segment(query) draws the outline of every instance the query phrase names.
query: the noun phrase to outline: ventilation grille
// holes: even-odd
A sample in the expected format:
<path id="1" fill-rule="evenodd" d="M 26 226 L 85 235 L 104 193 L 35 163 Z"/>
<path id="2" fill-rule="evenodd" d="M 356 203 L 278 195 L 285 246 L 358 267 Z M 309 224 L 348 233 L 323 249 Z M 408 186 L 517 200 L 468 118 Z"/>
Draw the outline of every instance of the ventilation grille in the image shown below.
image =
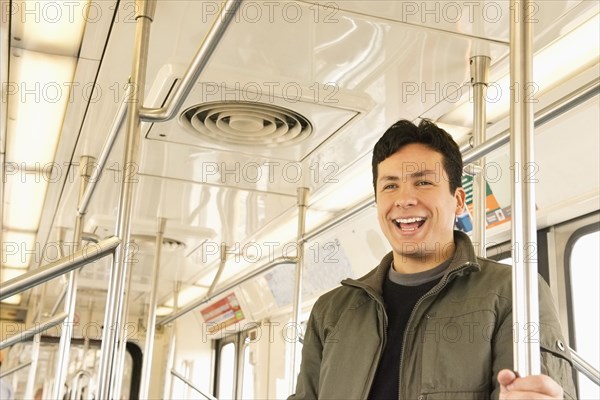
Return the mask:
<path id="1" fill-rule="evenodd" d="M 181 114 L 180 121 L 188 130 L 213 142 L 226 143 L 243 146 L 252 146 L 271 147 L 296 144 L 308 138 L 313 132 L 312 125 L 305 117 L 289 109 L 269 104 L 249 102 L 217 102 L 196 105 L 187 109 Z"/>
<path id="2" fill-rule="evenodd" d="M 143 248 L 142 250 L 149 248 L 153 254 L 156 240 L 156 237 L 152 235 L 140 234 L 132 234 L 130 239 Z M 185 248 L 185 244 L 178 240 L 170 238 L 163 237 L 163 250 L 168 251 L 176 251 Z"/>

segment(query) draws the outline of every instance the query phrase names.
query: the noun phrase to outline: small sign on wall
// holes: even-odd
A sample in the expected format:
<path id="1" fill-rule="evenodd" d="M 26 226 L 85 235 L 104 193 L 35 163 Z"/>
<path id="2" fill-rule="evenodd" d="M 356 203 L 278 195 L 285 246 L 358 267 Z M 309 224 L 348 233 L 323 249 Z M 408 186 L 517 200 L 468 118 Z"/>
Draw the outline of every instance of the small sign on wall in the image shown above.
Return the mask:
<path id="1" fill-rule="evenodd" d="M 214 333 L 224 328 L 242 320 L 245 318 L 239 302 L 234 292 L 232 293 L 200 311 L 205 322 L 209 325 L 208 330 L 209 333 Z"/>
<path id="2" fill-rule="evenodd" d="M 511 218 L 511 206 L 501 207 L 487 182 L 486 183 L 486 229 L 508 222 Z M 456 224 L 456 228 L 471 235 L 473 227 L 472 223 L 473 205 L 473 178 L 465 174 L 462 178 L 462 185 L 466 193 L 466 205 L 462 214 L 457 217 Z"/>

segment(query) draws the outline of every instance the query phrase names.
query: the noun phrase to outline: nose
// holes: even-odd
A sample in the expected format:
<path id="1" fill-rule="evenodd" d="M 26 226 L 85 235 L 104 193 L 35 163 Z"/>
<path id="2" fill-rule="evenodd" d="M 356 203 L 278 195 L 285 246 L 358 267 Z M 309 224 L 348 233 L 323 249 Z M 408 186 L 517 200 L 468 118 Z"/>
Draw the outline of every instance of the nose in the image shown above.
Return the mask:
<path id="1" fill-rule="evenodd" d="M 397 190 L 394 205 L 397 207 L 406 208 L 414 206 L 417 204 L 417 199 L 414 190 L 408 185 L 403 185 Z"/>

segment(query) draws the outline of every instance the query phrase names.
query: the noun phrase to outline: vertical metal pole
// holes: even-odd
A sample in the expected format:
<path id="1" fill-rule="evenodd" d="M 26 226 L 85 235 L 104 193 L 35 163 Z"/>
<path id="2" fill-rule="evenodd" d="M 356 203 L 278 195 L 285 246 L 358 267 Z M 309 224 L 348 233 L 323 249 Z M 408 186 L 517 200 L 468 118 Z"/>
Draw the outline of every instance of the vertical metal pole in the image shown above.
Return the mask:
<path id="1" fill-rule="evenodd" d="M 34 390 L 35 380 L 38 362 L 39 358 L 39 354 L 41 338 L 41 332 L 33 337 L 31 355 L 31 364 L 29 368 L 28 378 L 26 388 L 25 394 L 24 398 L 29 399 L 33 398 L 34 394 Z"/>
<path id="2" fill-rule="evenodd" d="M 299 330 L 300 319 L 301 313 L 302 293 L 304 261 L 304 240 L 306 215 L 308 200 L 309 189 L 305 187 L 297 188 L 298 221 L 297 240 L 297 261 L 295 273 L 295 283 L 292 321 L 297 333 Z M 295 389 L 297 376 L 297 369 L 296 365 L 298 356 L 298 340 L 293 340 L 292 349 L 291 366 L 290 393 L 293 393 Z"/>
<path id="3" fill-rule="evenodd" d="M 511 107 L 511 158 L 513 181 L 512 199 L 513 271 L 512 293 L 513 299 L 514 369 L 521 376 L 535 375 L 540 374 L 539 315 L 538 284 L 536 250 L 536 231 L 534 177 L 529 173 L 535 171 L 534 157 L 533 106 L 527 94 L 532 91 L 532 23 L 528 21 L 531 2 L 527 0 L 519 1 L 511 0 L 510 47 Z"/>
<path id="4" fill-rule="evenodd" d="M 121 307 L 117 315 L 117 321 L 116 326 L 121 327 L 118 332 L 118 339 L 115 357 L 115 366 L 113 371 L 112 389 L 114 398 L 121 398 L 121 391 L 124 373 L 128 328 L 128 319 L 129 297 L 132 275 L 132 271 L 126 271 L 125 286 L 124 284 L 125 289 L 121 303 L 120 302 Z M 130 246 L 134 244 L 132 240 Z"/>
<path id="5" fill-rule="evenodd" d="M 206 297 L 210 297 L 214 291 L 219 281 L 225 266 L 227 259 L 227 252 L 228 248 L 226 244 L 222 243 L 220 248 L 221 252 L 220 264 L 214 279 L 206 295 Z"/>
<path id="6" fill-rule="evenodd" d="M 477 147 L 485 141 L 486 137 L 486 92 L 488 81 L 490 58 L 486 56 L 475 56 L 470 59 L 471 73 L 471 82 L 473 90 L 473 132 L 474 146 Z M 484 170 L 485 162 L 485 158 L 481 158 L 476 164 L 478 166 L 476 175 L 473 178 L 473 240 L 477 255 L 485 258 L 486 252 L 486 185 Z"/>
<path id="7" fill-rule="evenodd" d="M 25 393 L 25 398 L 29 399 L 34 397 L 35 381 L 38 363 L 41 338 L 41 332 L 33 336 L 31 354 L 31 364 L 29 368 L 28 377 Z M 37 287 L 40 293 L 38 299 L 38 304 L 33 322 L 37 323 L 40 322 L 43 316 L 43 311 L 45 303 L 45 296 L 47 285 L 47 283 Z"/>
<path id="8" fill-rule="evenodd" d="M 149 391 L 153 351 L 156 319 L 156 312 L 159 276 L 161 259 L 161 253 L 166 222 L 166 218 L 158 218 L 157 223 L 157 231 L 155 248 L 154 271 L 152 282 L 147 323 L 146 341 L 144 349 L 141 383 L 140 399 L 147 399 Z"/>
<path id="9" fill-rule="evenodd" d="M 168 399 L 172 398 L 173 384 L 173 380 L 171 372 L 175 367 L 176 351 L 176 332 L 177 322 L 173 321 L 168 328 L 170 329 L 169 336 L 169 345 L 167 359 L 167 365 L 165 371 L 165 383 L 163 393 L 163 399 Z M 178 300 L 180 288 L 180 282 L 176 282 L 174 292 L 174 310 L 178 310 Z"/>
<path id="10" fill-rule="evenodd" d="M 121 178 L 121 190 L 119 202 L 117 222 L 117 235 L 122 241 L 116 251 L 110 275 L 109 282 L 102 340 L 102 351 L 100 363 L 98 398 L 109 399 L 111 395 L 112 379 L 119 352 L 116 349 L 118 334 L 121 329 L 119 322 L 122 316 L 123 304 L 130 247 L 130 219 L 136 182 L 138 178 L 135 173 L 139 157 L 139 147 L 140 125 L 139 110 L 144 96 L 143 89 L 145 82 L 145 75 L 150 27 L 156 3 L 152 0 L 148 1 L 136 0 L 136 31 L 132 72 L 130 80 L 131 94 L 129 101 L 127 120 L 128 132 L 125 147 Z"/>
<path id="11" fill-rule="evenodd" d="M 5 178 L 6 180 L 5 173 L 5 159 L 4 140 L 0 140 L 0 201 L 0 243 L 4 243 L 3 233 L 4 231 L 3 219 L 4 211 L 3 213 L 4 207 L 4 194 Z M 0 133 L 0 138 L 3 139 L 2 135 Z M 0 132 L 4 129 L 0 128 Z M 2 121 L 3 125 L 6 122 Z"/>
<path id="12" fill-rule="evenodd" d="M 67 290 L 65 299 L 64 310 L 68 315 L 63 324 L 63 329 L 59 346 L 58 356 L 55 375 L 56 380 L 52 395 L 54 399 L 59 400 L 63 398 L 64 384 L 67 378 L 70 352 L 70 347 L 73 330 L 74 318 L 79 270 L 74 270 L 69 273 Z M 79 202 L 83 196 L 91 173 L 89 166 L 93 165 L 94 157 L 82 156 L 80 159 L 80 180 Z M 78 213 L 76 217 L 73 238 L 73 252 L 79 250 L 83 226 L 83 219 L 84 215 Z"/>

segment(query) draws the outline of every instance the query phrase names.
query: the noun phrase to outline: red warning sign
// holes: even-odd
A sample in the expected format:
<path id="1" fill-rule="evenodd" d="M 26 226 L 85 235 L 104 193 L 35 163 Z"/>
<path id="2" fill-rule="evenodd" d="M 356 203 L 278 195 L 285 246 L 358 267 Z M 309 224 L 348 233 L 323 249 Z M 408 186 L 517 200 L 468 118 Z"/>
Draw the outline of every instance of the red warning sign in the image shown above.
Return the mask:
<path id="1" fill-rule="evenodd" d="M 211 325 L 208 329 L 208 333 L 213 333 L 244 319 L 244 315 L 240 305 L 234 293 L 232 293 L 200 311 L 205 322 Z"/>

